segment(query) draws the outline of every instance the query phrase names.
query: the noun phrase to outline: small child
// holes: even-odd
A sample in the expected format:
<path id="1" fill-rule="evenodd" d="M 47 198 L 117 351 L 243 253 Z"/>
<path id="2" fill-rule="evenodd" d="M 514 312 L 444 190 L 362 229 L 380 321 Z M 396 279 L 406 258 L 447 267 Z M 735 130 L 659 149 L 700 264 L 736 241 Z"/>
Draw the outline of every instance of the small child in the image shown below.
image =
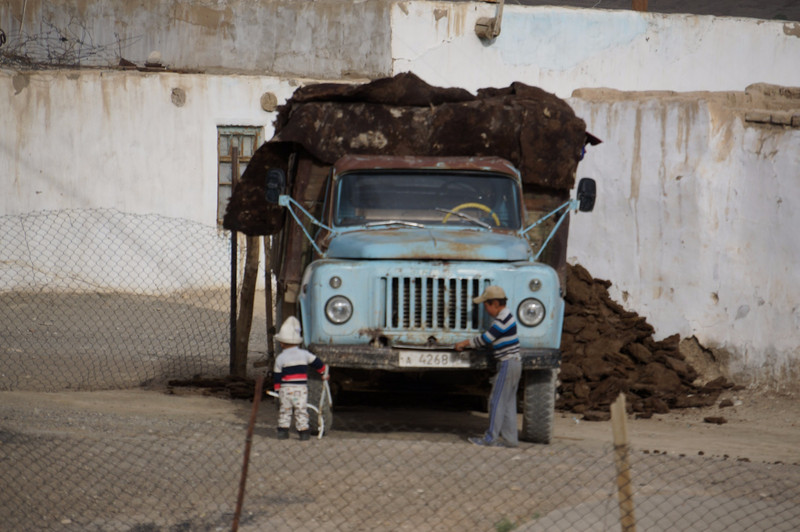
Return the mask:
<path id="1" fill-rule="evenodd" d="M 307 383 L 308 373 L 308 367 L 312 368 L 322 375 L 323 380 L 327 380 L 328 376 L 325 372 L 326 366 L 320 359 L 310 352 L 299 347 L 303 340 L 301 334 L 301 326 L 296 317 L 289 317 L 284 322 L 275 338 L 280 343 L 282 351 L 276 359 L 273 373 L 274 389 L 279 395 L 279 413 L 277 439 L 288 439 L 294 409 L 295 426 L 302 442 L 310 439 L 309 430 L 309 417 L 307 409 L 308 391 Z"/>

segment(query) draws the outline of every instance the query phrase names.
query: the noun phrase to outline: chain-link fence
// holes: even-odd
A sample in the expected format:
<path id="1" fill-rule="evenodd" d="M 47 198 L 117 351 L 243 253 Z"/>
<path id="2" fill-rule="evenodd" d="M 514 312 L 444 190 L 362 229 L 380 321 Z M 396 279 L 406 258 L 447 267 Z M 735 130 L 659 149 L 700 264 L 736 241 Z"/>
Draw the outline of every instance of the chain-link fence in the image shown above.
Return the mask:
<path id="1" fill-rule="evenodd" d="M 201 224 L 155 216 L 140 216 L 102 210 L 49 212 L 0 218 L 0 251 L 2 258 L 0 301 L 2 306 L 3 374 L 0 378 L 0 390 L 30 390 L 51 391 L 71 389 L 93 390 L 132 387 L 152 380 L 201 373 L 223 373 L 227 368 L 229 322 L 230 236 Z"/>
<path id="2" fill-rule="evenodd" d="M 307 442 L 276 440 L 277 416 L 272 398 L 265 398 L 256 414 L 249 454 L 245 454 L 252 401 L 234 400 L 212 389 L 189 389 L 168 384 L 173 380 L 226 376 L 228 368 L 229 324 L 230 235 L 186 220 L 91 210 L 50 212 L 0 218 L 0 530 L 161 531 L 228 530 L 234 524 L 245 456 L 249 459 L 243 510 L 238 521 L 240 530 L 492 530 L 496 531 L 603 530 L 685 530 L 794 530 L 800 528 L 800 467 L 712 458 L 631 452 L 630 462 L 634 515 L 621 520 L 615 449 L 558 442 L 547 446 L 523 443 L 516 449 L 475 447 L 464 440 L 486 428 L 486 415 L 443 397 L 429 397 L 417 402 L 357 397 L 335 404 L 333 429 L 322 438 Z M 264 348 L 265 338 L 254 324 L 253 349 Z M 242 383 L 253 390 L 253 380 Z"/>

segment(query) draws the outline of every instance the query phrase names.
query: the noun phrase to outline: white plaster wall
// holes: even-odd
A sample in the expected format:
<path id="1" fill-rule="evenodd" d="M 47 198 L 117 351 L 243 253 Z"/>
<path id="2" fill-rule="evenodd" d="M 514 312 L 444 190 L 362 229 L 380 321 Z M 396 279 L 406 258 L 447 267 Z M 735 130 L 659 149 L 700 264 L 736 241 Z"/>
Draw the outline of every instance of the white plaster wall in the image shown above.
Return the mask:
<path id="1" fill-rule="evenodd" d="M 12 0 L 0 3 L 0 20 L 9 40 L 2 50 L 39 61 L 96 66 L 118 66 L 121 57 L 142 66 L 152 51 L 160 51 L 163 63 L 171 68 L 336 79 L 384 76 L 411 70 L 431 83 L 443 86 L 460 86 L 472 90 L 487 86 L 506 86 L 513 81 L 523 81 L 567 98 L 575 88 L 606 87 L 624 90 L 740 90 L 757 81 L 792 86 L 800 85 L 800 23 L 724 17 L 649 13 L 635 11 L 522 6 L 506 1 L 500 36 L 491 43 L 482 43 L 473 32 L 477 18 L 495 16 L 496 3 L 375 0 L 216 0 L 212 2 L 186 2 L 178 0 L 140 0 L 136 2 Z"/>
<path id="2" fill-rule="evenodd" d="M 49 289 L 117 289 L 137 292 L 222 287 L 230 281 L 225 266 L 230 263 L 229 233 L 217 228 L 217 126 L 263 126 L 266 140 L 272 136 L 275 113 L 262 110 L 260 100 L 263 93 L 272 92 L 281 104 L 294 92 L 299 82 L 263 76 L 220 76 L 87 70 L 61 70 L 28 72 L 0 71 L 0 115 L 3 119 L 0 143 L 0 216 L 51 211 L 55 213 L 22 218 L 0 217 L 0 289 L 28 289 L 45 283 Z M 67 213 L 69 209 L 115 209 L 125 216 L 97 212 Z M 174 88 L 185 90 L 185 104 L 179 107 L 171 102 Z M 160 222 L 130 218 L 136 214 L 164 216 Z M 239 248 L 240 279 L 244 261 L 245 244 L 242 236 Z M 92 258 L 106 267 L 94 267 L 86 262 Z M 178 245 L 186 239 L 192 239 L 193 246 Z M 182 256 L 194 249 L 199 256 Z M 258 285 L 263 286 L 263 263 Z"/>
<path id="3" fill-rule="evenodd" d="M 594 213 L 574 216 L 570 224 L 569 261 L 582 263 L 594 276 L 612 280 L 611 296 L 647 318 L 661 338 L 678 332 L 683 337 L 696 336 L 702 345 L 724 349 L 733 354 L 732 370 L 771 380 L 785 378 L 797 369 L 800 354 L 800 236 L 800 130 L 775 126 L 758 126 L 745 122 L 742 115 L 720 104 L 701 99 L 676 96 L 671 98 L 628 95 L 626 101 L 602 101 L 577 97 L 569 100 L 578 115 L 586 119 L 588 129 L 605 141 L 590 149 L 578 173 L 598 179 L 598 199 Z"/>
<path id="4" fill-rule="evenodd" d="M 410 1 L 396 3 L 391 12 L 393 73 L 412 71 L 433 85 L 463 87 L 473 91 L 486 86 L 504 87 L 516 80 L 540 87 L 561 97 L 569 97 L 576 88 L 603 87 L 633 91 L 662 90 L 687 91 L 743 90 L 752 83 L 760 82 L 800 87 L 800 23 L 692 15 L 667 15 L 632 11 L 519 6 L 506 2 L 500 34 L 492 43 L 481 41 L 473 31 L 478 17 L 494 17 L 496 5 L 476 2 L 459 3 Z"/>
<path id="5" fill-rule="evenodd" d="M 189 75 L 95 70 L 16 72 L 3 70 L 0 75 L 0 108 L 4 126 L 0 137 L 0 185 L 4 192 L 0 200 L 0 214 L 11 214 L 50 209 L 105 207 L 132 213 L 153 213 L 215 225 L 217 200 L 217 126 L 230 125 L 262 126 L 268 139 L 272 134 L 274 113 L 265 112 L 260 105 L 261 94 L 272 91 L 282 103 L 293 93 L 297 83 L 270 77 Z M 171 102 L 173 88 L 183 89 L 186 94 L 185 104 L 179 107 Z"/>
<path id="6" fill-rule="evenodd" d="M 609 101 L 568 100 L 603 144 L 590 149 L 578 172 L 598 179 L 600 196 L 595 213 L 573 217 L 570 228 L 569 261 L 584 264 L 594 276 L 612 280 L 611 296 L 647 318 L 660 338 L 677 333 L 684 337 L 696 336 L 703 345 L 732 353 L 732 370 L 756 379 L 785 380 L 800 372 L 800 274 L 793 265 L 800 264 L 800 237 L 797 232 L 800 202 L 800 129 L 751 127 L 724 107 L 706 102 L 701 94 L 685 97 L 663 93 L 657 97 L 632 94 Z M 757 82 L 800 87 L 800 23 L 702 16 L 506 5 L 499 37 L 490 44 L 479 40 L 473 30 L 478 17 L 494 17 L 495 5 L 475 3 L 400 2 L 392 11 L 393 72 L 412 71 L 434 85 L 463 87 L 473 91 L 486 86 L 503 87 L 520 80 L 568 99 L 580 87 L 602 87 L 631 91 L 740 91 Z"/>

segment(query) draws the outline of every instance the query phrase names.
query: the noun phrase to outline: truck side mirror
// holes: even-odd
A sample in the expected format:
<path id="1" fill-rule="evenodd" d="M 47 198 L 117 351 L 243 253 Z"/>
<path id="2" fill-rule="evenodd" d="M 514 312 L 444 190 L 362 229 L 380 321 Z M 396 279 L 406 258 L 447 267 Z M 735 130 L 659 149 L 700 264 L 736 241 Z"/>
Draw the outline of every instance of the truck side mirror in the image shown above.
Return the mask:
<path id="1" fill-rule="evenodd" d="M 594 179 L 590 178 L 582 178 L 579 182 L 577 190 L 577 198 L 579 202 L 579 211 L 584 212 L 591 212 L 594 206 L 596 197 L 596 183 Z"/>
<path id="2" fill-rule="evenodd" d="M 268 202 L 273 204 L 277 204 L 285 186 L 286 179 L 285 172 L 279 168 L 271 168 L 266 172 L 265 185 L 265 195 Z"/>

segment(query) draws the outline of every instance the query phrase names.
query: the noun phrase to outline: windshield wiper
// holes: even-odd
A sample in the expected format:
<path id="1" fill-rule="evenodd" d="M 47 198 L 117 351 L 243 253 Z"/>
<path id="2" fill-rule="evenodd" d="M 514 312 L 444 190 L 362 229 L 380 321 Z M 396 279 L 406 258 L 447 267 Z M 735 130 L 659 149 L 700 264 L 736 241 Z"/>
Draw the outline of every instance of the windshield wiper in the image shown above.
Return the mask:
<path id="1" fill-rule="evenodd" d="M 425 226 L 419 223 L 400 220 L 388 220 L 384 221 L 375 221 L 366 223 L 364 227 L 369 227 L 391 225 L 400 225 L 418 228 L 425 228 Z"/>
<path id="2" fill-rule="evenodd" d="M 457 216 L 461 218 L 472 222 L 478 225 L 487 229 L 491 229 L 491 227 L 488 223 L 484 222 L 464 213 L 453 210 L 442 208 L 436 208 L 437 211 L 444 212 Z"/>

